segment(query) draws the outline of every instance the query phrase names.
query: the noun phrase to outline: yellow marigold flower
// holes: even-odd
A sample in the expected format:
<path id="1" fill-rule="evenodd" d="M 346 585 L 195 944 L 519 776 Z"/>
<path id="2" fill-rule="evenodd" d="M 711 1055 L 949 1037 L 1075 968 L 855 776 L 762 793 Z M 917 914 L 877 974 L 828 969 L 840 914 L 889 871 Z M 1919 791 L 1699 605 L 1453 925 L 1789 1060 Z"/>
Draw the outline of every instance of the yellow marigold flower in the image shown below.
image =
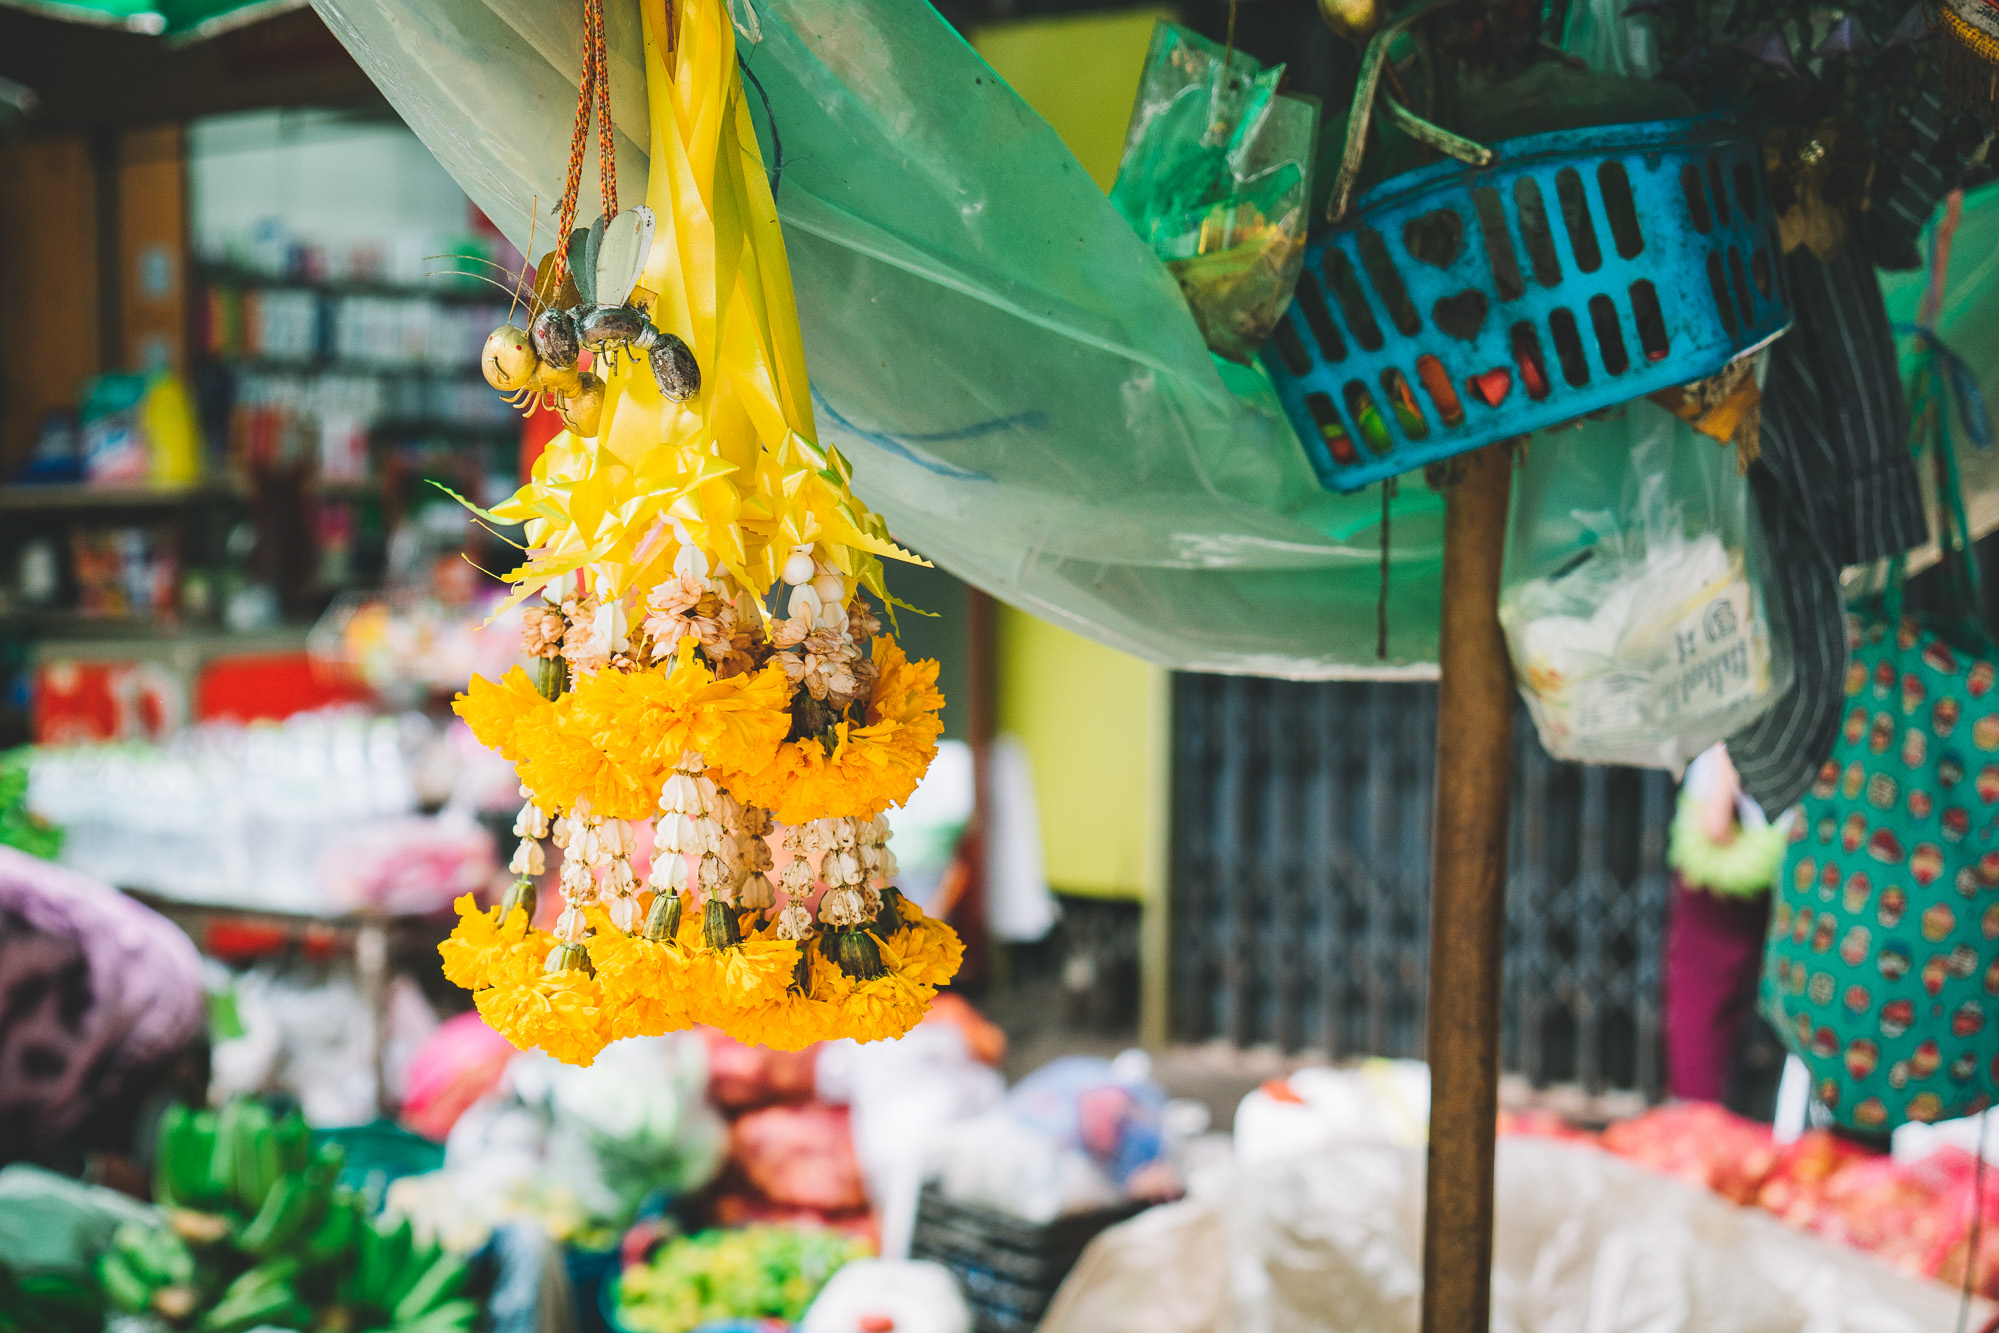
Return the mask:
<path id="1" fill-rule="evenodd" d="M 512 670 L 497 684 L 476 677 L 454 706 L 482 741 L 513 761 L 521 778 L 545 808 L 566 810 L 585 797 L 598 815 L 608 818 L 641 819 L 654 815 L 661 786 L 684 750 L 699 751 L 709 763 L 711 775 L 723 786 L 769 766 L 790 727 L 789 686 L 781 666 L 773 664 L 756 674 L 719 679 L 693 655 L 693 641 L 687 640 L 670 670 L 602 671 L 580 678 L 572 690 L 553 704 L 541 699 L 520 667 Z"/>
<path id="2" fill-rule="evenodd" d="M 462 895 L 454 904 L 460 918 L 449 937 L 438 946 L 446 978 L 464 989 L 478 991 L 495 985 L 524 980 L 538 970 L 551 942 L 550 937 L 530 929 L 526 913 L 517 906 L 504 924 L 498 921 L 499 908 L 480 910 L 471 894 Z"/>
<path id="3" fill-rule="evenodd" d="M 922 1021 L 934 992 L 929 987 L 917 985 L 898 973 L 892 973 L 856 986 L 843 1003 L 840 1017 L 844 1035 L 862 1043 L 902 1037 Z"/>
<path id="4" fill-rule="evenodd" d="M 811 942 L 804 944 L 809 988 L 803 994 L 789 987 L 764 1003 L 736 1010 L 713 1024 L 742 1044 L 784 1051 L 797 1051 L 818 1042 L 847 1035 L 839 1027 L 839 1007 L 823 997 L 831 992 L 834 984 L 828 973 L 838 974 L 838 966 L 824 958 Z"/>
<path id="5" fill-rule="evenodd" d="M 900 1037 L 922 1021 L 935 990 L 914 981 L 902 971 L 891 950 L 883 948 L 883 960 L 891 970 L 877 979 L 861 982 L 848 977 L 836 964 L 825 979 L 828 999 L 836 1011 L 832 1021 L 837 1030 L 834 1035 L 864 1042 Z"/>
<path id="6" fill-rule="evenodd" d="M 515 666 L 496 683 L 479 676 L 474 677 L 463 694 L 454 701 L 454 709 L 468 724 L 481 743 L 513 759 L 516 734 L 525 720 L 550 715 L 554 706 L 541 696 L 523 668 Z"/>
<path id="7" fill-rule="evenodd" d="M 454 701 L 454 710 L 465 719 L 479 740 L 515 763 L 519 776 L 544 809 L 567 809 L 579 795 L 589 795 L 605 817 L 643 817 L 657 796 L 656 787 L 633 813 L 611 809 L 611 805 L 631 805 L 633 794 L 608 768 L 608 760 L 586 736 L 564 725 L 562 706 L 541 698 L 522 668 L 514 667 L 497 684 L 475 676 L 464 694 Z"/>
<path id="8" fill-rule="evenodd" d="M 790 727 L 790 687 L 780 664 L 768 664 L 761 672 L 719 679 L 693 654 L 694 639 L 683 638 L 671 669 L 628 673 L 607 671 L 582 679 L 565 701 L 568 726 L 590 738 L 612 763 L 628 773 L 656 799 L 661 784 L 685 750 L 702 754 L 716 783 L 728 788 L 740 776 L 767 767 Z"/>
<path id="9" fill-rule="evenodd" d="M 932 987 L 944 986 L 955 975 L 962 961 L 964 946 L 956 932 L 943 922 L 925 915 L 905 898 L 898 906 L 903 925 L 884 942 L 886 952 L 895 955 L 898 970 L 912 981 Z"/>
<path id="10" fill-rule="evenodd" d="M 636 1035 L 658 1035 L 691 1027 L 694 1021 L 688 1009 L 688 969 L 685 954 L 676 942 L 656 942 L 618 930 L 599 908 L 591 908 L 587 915 L 597 931 L 584 943 L 597 973 L 600 993 L 613 1040 Z"/>
<path id="11" fill-rule="evenodd" d="M 596 979 L 583 970 L 570 969 L 478 991 L 474 1001 L 487 1023 L 521 1049 L 539 1048 L 563 1063 L 587 1066 L 612 1038 Z"/>
<path id="12" fill-rule="evenodd" d="M 778 1001 L 791 984 L 797 964 L 799 944 L 795 941 L 753 937 L 721 950 L 697 949 L 688 956 L 689 1007 L 696 1021 L 728 1030 L 739 1014 Z"/>
<path id="13" fill-rule="evenodd" d="M 871 818 L 907 799 L 935 756 L 944 699 L 936 686 L 937 662 L 911 662 L 891 637 L 879 636 L 872 643 L 877 673 L 865 726 L 837 725 L 838 744 L 830 757 L 816 739 L 784 743 L 769 766 L 729 787 L 744 802 L 770 808 L 778 822 L 794 825 L 825 817 L 852 816 Z"/>

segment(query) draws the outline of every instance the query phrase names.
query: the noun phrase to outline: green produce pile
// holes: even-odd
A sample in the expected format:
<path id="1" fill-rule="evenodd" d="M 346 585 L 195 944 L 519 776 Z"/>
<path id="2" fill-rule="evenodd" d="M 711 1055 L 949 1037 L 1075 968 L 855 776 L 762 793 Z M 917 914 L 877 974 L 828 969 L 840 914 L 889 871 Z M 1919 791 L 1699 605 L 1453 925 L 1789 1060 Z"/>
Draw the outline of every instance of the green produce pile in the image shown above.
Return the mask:
<path id="1" fill-rule="evenodd" d="M 63 830 L 30 813 L 26 807 L 31 749 L 22 747 L 0 752 L 0 845 L 11 846 L 43 859 L 54 859 L 60 851 L 63 840 Z"/>
<path id="2" fill-rule="evenodd" d="M 832 1274 L 846 1262 L 870 1253 L 863 1243 L 842 1233 L 775 1226 L 753 1226 L 737 1230 L 713 1230 L 666 1244 L 648 1262 L 625 1270 L 620 1280 L 618 1318 L 632 1333 L 684 1333 L 713 1320 L 774 1317 L 796 1322 Z"/>
<path id="3" fill-rule="evenodd" d="M 468 1273 L 456 1257 L 413 1240 L 408 1220 L 391 1229 L 367 1217 L 359 1194 L 336 1185 L 345 1154 L 334 1144 L 312 1150 L 307 1125 L 295 1114 L 276 1120 L 260 1102 L 240 1099 L 218 1113 L 169 1107 L 160 1129 L 154 1196 L 166 1211 L 164 1225 L 124 1224 L 97 1268 L 105 1296 L 114 1309 L 147 1316 L 161 1329 L 232 1333 L 263 1327 L 330 1333 L 466 1333 L 478 1312 L 474 1302 L 459 1295 Z"/>
<path id="4" fill-rule="evenodd" d="M 89 1280 L 68 1274 L 39 1273 L 17 1274 L 5 1264 L 0 1262 L 0 1333 L 73 1333 L 77 1330 L 99 1328 L 103 1318 L 103 1299 Z"/>

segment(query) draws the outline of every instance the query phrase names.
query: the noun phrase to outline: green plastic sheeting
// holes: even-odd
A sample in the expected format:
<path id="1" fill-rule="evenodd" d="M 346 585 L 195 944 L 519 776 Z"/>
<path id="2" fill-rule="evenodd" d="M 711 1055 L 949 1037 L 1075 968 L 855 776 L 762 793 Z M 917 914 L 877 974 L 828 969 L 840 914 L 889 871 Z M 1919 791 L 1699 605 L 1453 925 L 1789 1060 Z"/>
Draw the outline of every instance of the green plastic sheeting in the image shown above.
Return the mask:
<path id="1" fill-rule="evenodd" d="M 59 19 L 164 36 L 170 40 L 191 41 L 216 35 L 242 25 L 305 6 L 306 0 L 0 0 L 0 4 Z"/>
<path id="2" fill-rule="evenodd" d="M 1951 252 L 1937 330 L 1946 347 L 1960 355 L 1976 377 L 1987 404 L 1999 405 L 1999 182 L 1968 193 Z M 1973 536 L 1982 536 L 1999 529 L 1999 447 L 1978 449 L 1960 423 L 1952 438 Z M 1899 325 L 1914 324 L 1928 276 L 1926 269 L 1880 275 L 1889 316 Z M 1906 337 L 1900 340 L 1904 381 L 1914 372 L 1920 353 L 1917 339 Z M 1938 222 L 1933 217 L 1921 250 L 1927 255 Z M 1934 560 L 1933 543 L 1916 558 L 1919 565 Z M 1935 531 L 1934 501 L 1926 485 L 1926 503 L 1931 509 L 1931 530 Z"/>
<path id="3" fill-rule="evenodd" d="M 1416 478 L 1404 482 L 1392 513 L 1390 658 L 1375 660 L 1381 491 L 1340 498 L 1321 490 L 1259 370 L 1216 364 L 1167 272 L 1043 122 L 923 0 L 733 0 L 751 107 L 772 165 L 771 122 L 783 144 L 777 198 L 793 270 L 821 434 L 854 461 L 857 492 L 885 515 L 898 538 L 995 596 L 1110 645 L 1170 666 L 1300 677 L 1429 674 L 1436 651 L 1442 505 Z M 322 17 L 475 202 L 524 250 L 537 209 L 535 250 L 544 249 L 563 179 L 574 109 L 582 7 L 535 0 L 315 0 Z M 644 180 L 647 137 L 636 0 L 609 0 L 606 19 L 621 181 Z"/>

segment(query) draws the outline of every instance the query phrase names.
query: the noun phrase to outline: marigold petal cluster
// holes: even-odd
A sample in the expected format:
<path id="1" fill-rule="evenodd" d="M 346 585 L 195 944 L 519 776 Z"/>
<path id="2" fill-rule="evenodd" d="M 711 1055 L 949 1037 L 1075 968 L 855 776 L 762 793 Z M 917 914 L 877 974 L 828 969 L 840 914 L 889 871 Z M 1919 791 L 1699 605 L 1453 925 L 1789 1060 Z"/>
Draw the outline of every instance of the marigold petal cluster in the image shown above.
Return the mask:
<path id="1" fill-rule="evenodd" d="M 609 1015 L 602 1001 L 596 978 L 582 969 L 567 969 L 490 987 L 475 994 L 476 1007 L 486 1022 L 520 1049 L 538 1048 L 563 1063 L 588 1066 L 612 1037 Z"/>
<path id="2" fill-rule="evenodd" d="M 586 943 L 613 1040 L 634 1036 L 655 1036 L 686 1029 L 696 1022 L 689 1008 L 695 996 L 685 954 L 678 941 L 656 941 L 618 931 L 601 909 L 594 908 L 587 914 L 595 930 Z"/>
<path id="3" fill-rule="evenodd" d="M 450 936 L 438 946 L 446 978 L 464 989 L 476 991 L 500 984 L 520 981 L 538 971 L 552 941 L 547 935 L 531 930 L 526 912 L 516 907 L 504 923 L 499 920 L 499 908 L 479 909 L 472 894 L 463 895 L 453 904 L 460 917 Z"/>
<path id="4" fill-rule="evenodd" d="M 496 683 L 477 677 L 453 705 L 480 740 L 514 762 L 519 776 L 544 809 L 567 809 L 583 798 L 600 817 L 640 819 L 654 815 L 660 789 L 682 752 L 691 750 L 705 755 L 718 782 L 728 784 L 743 774 L 768 767 L 790 726 L 788 685 L 781 667 L 769 665 L 760 672 L 718 679 L 685 643 L 676 659 L 661 668 L 638 671 L 605 670 L 580 678 L 575 688 L 553 703 L 541 698 L 518 666 Z"/>
<path id="5" fill-rule="evenodd" d="M 883 635 L 873 640 L 872 655 L 878 673 L 869 701 L 867 726 L 856 727 L 844 722 L 836 727 L 837 743 L 831 755 L 815 737 L 783 743 L 771 764 L 742 782 L 737 792 L 743 800 L 768 808 L 780 823 L 799 824 L 818 818 L 844 816 L 872 818 L 907 799 L 934 758 L 944 700 L 936 684 L 938 664 L 932 661 L 911 662 L 892 638 Z"/>

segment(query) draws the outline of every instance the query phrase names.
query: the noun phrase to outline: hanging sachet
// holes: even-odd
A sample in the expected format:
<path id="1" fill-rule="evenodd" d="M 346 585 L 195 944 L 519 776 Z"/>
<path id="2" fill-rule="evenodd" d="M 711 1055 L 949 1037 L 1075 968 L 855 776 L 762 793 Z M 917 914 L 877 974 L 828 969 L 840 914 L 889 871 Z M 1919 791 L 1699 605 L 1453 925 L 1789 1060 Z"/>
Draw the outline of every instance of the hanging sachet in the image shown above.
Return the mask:
<path id="1" fill-rule="evenodd" d="M 1309 171 L 1319 109 L 1315 99 L 1278 94 L 1284 66 L 1265 68 L 1239 51 L 1219 47 L 1174 23 L 1157 23 L 1110 201 L 1174 274 L 1210 350 L 1237 363 L 1249 364 L 1287 307 L 1298 279 L 1306 236 Z"/>
<path id="2" fill-rule="evenodd" d="M 1733 455 L 1649 403 L 1637 402 L 1617 416 L 1533 437 L 1515 485 L 1499 612 L 1521 693 L 1548 753 L 1569 761 L 1681 769 L 1697 754 L 1760 716 L 1787 681 L 1791 671 L 1788 641 L 1761 586 L 1761 535 Z"/>
<path id="3" fill-rule="evenodd" d="M 1761 986 L 1761 1008 L 1789 1047 L 1811 1070 L 1815 1097 L 1844 1125 L 1874 1131 L 1972 1114 L 1991 1104 L 1999 1078 L 1999 882 L 1999 698 L 1994 648 L 1974 609 L 1980 605 L 1948 421 L 1955 403 L 1944 349 L 1933 338 L 1934 308 L 1925 317 L 1924 358 L 1909 392 L 1918 448 L 1938 486 L 1941 610 L 1924 616 L 1905 613 L 1898 560 L 1882 588 L 1851 615 L 1843 727 L 1808 794 L 1775 890 Z"/>

